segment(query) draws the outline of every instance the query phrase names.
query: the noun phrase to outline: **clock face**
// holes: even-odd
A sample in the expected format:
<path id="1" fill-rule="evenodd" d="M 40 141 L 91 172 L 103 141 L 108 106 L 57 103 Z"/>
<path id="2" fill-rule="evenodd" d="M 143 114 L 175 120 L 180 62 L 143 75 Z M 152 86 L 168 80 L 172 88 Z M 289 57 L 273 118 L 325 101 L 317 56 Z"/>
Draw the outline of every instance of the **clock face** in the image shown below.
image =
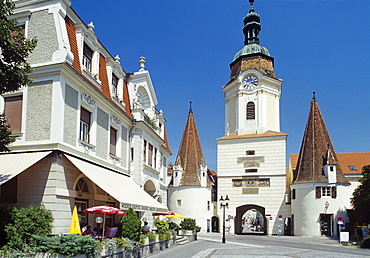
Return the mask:
<path id="1" fill-rule="evenodd" d="M 244 86 L 245 88 L 250 90 L 256 87 L 258 83 L 258 79 L 254 76 L 252 75 L 247 76 L 244 80 Z"/>

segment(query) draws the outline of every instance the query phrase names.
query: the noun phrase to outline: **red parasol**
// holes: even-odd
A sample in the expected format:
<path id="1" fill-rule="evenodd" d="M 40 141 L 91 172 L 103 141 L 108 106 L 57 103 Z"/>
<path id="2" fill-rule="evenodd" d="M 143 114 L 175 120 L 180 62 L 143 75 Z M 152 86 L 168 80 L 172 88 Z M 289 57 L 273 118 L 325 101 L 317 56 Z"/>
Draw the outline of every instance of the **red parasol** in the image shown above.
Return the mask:
<path id="1" fill-rule="evenodd" d="M 154 216 L 158 216 L 163 215 L 163 216 L 170 215 L 174 215 L 176 214 L 170 211 L 167 212 L 159 212 L 151 214 Z"/>
<path id="2" fill-rule="evenodd" d="M 103 235 L 104 237 L 105 223 L 105 215 L 117 214 L 118 215 L 126 215 L 126 212 L 110 206 L 104 205 L 100 206 L 96 206 L 88 208 L 83 211 L 84 213 L 88 213 L 99 214 L 104 215 L 103 226 Z"/>

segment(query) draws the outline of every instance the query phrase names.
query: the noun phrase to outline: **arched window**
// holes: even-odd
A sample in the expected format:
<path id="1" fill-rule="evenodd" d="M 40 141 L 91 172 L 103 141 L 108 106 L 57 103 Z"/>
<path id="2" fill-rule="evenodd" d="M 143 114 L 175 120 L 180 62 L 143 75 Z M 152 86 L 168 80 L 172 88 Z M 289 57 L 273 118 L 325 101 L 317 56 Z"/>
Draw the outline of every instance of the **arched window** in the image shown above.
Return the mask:
<path id="1" fill-rule="evenodd" d="M 246 112 L 247 115 L 246 116 L 247 120 L 254 120 L 255 118 L 255 106 L 254 102 L 249 102 L 247 103 Z"/>
<path id="2" fill-rule="evenodd" d="M 75 189 L 75 191 L 85 192 L 89 192 L 88 189 L 88 187 L 85 181 L 86 180 L 84 180 L 81 178 L 80 178 L 77 183 Z"/>

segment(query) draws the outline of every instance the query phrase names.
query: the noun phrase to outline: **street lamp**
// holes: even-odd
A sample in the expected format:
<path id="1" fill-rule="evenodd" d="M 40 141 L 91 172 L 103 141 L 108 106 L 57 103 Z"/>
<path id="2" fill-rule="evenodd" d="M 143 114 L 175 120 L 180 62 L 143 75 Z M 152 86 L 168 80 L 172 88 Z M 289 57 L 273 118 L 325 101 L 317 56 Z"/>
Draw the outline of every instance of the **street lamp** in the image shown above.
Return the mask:
<path id="1" fill-rule="evenodd" d="M 223 232 L 222 243 L 225 243 L 226 242 L 225 231 L 225 208 L 228 208 L 228 201 L 230 201 L 230 198 L 229 200 L 228 196 L 227 194 L 225 199 L 224 200 L 222 195 L 219 201 L 220 201 L 220 209 L 223 208 Z"/>

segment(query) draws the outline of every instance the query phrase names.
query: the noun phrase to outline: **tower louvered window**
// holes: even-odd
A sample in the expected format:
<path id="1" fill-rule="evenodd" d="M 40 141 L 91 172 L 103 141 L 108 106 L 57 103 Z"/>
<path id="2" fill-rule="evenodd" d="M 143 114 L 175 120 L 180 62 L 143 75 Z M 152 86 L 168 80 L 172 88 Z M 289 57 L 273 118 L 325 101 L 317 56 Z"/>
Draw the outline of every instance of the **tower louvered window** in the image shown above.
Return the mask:
<path id="1" fill-rule="evenodd" d="M 248 102 L 247 105 L 246 112 L 247 110 L 246 114 L 247 112 L 247 120 L 254 120 L 255 118 L 255 104 L 252 102 Z"/>

